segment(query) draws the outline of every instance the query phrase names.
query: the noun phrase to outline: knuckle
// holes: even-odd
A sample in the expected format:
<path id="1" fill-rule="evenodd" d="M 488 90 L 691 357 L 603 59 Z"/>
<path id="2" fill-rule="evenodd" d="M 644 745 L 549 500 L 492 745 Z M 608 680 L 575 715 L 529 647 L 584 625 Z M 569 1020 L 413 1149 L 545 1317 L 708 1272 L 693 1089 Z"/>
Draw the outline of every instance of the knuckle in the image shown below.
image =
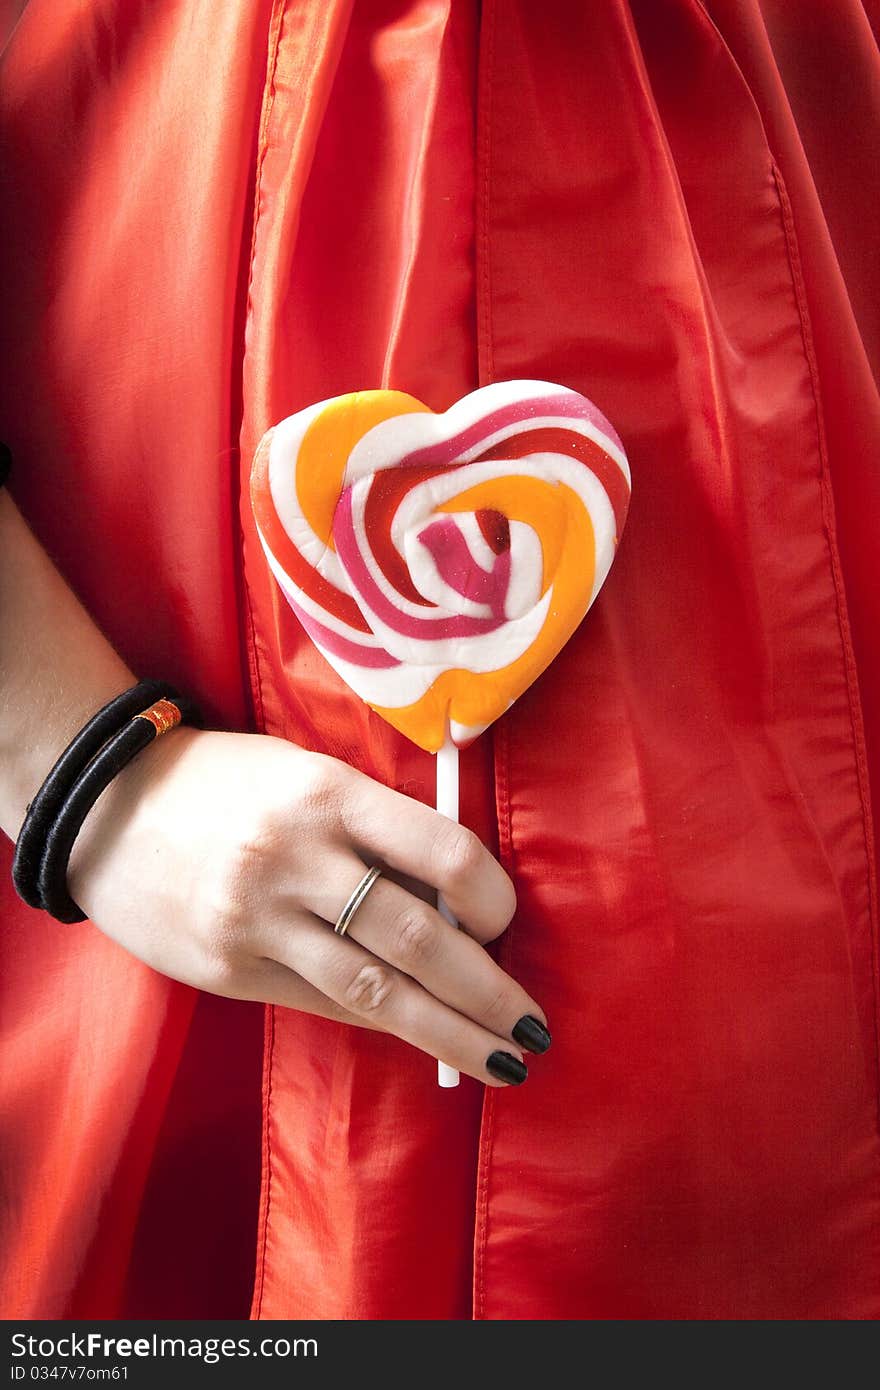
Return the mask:
<path id="1" fill-rule="evenodd" d="M 191 906 L 190 922 L 212 972 L 220 975 L 237 970 L 246 956 L 255 925 L 265 913 L 270 881 L 266 869 L 270 854 L 268 843 L 261 843 L 256 837 L 239 841 L 233 850 L 203 874 Z"/>
<path id="2" fill-rule="evenodd" d="M 492 989 L 487 995 L 485 1004 L 481 1012 L 481 1016 L 487 1027 L 491 1030 L 502 1034 L 506 1033 L 523 1011 L 521 1008 L 517 1013 L 513 989 L 509 985 L 505 984 Z"/>
<path id="3" fill-rule="evenodd" d="M 297 798 L 301 811 L 311 818 L 324 822 L 337 816 L 341 800 L 345 792 L 347 768 L 344 764 L 328 756 L 315 753 L 302 753 L 296 784 Z"/>
<path id="4" fill-rule="evenodd" d="M 305 753 L 299 764 L 292 807 L 297 821 L 312 833 L 325 836 L 336 836 L 343 823 L 346 804 L 351 792 L 351 768 L 323 753 Z"/>
<path id="5" fill-rule="evenodd" d="M 432 958 L 438 946 L 439 936 L 434 924 L 426 914 L 413 907 L 403 911 L 396 925 L 396 956 L 405 967 L 423 965 Z"/>
<path id="6" fill-rule="evenodd" d="M 213 956 L 233 969 L 239 966 L 246 954 L 246 946 L 250 924 L 253 918 L 239 904 L 232 904 L 210 924 L 210 951 Z"/>
<path id="7" fill-rule="evenodd" d="M 235 998 L 241 991 L 241 962 L 239 954 L 234 950 L 221 945 L 204 961 L 202 973 L 203 977 L 202 986 L 208 992 Z"/>
<path id="8" fill-rule="evenodd" d="M 442 881 L 457 887 L 465 887 L 472 882 L 484 864 L 486 852 L 481 842 L 475 834 L 463 827 L 455 826 L 438 834 L 434 848 L 437 867 Z"/>
<path id="9" fill-rule="evenodd" d="M 488 924 L 485 936 L 487 940 L 494 940 L 506 930 L 515 915 L 517 904 L 515 888 L 509 877 L 502 872 L 498 890 L 493 898 L 492 909 L 492 921 Z"/>
<path id="10" fill-rule="evenodd" d="M 361 967 L 348 983 L 345 992 L 344 1003 L 351 1011 L 368 1015 L 373 1017 L 387 1013 L 390 999 L 394 991 L 394 978 L 392 972 L 377 964 L 368 964 Z"/>
<path id="11" fill-rule="evenodd" d="M 241 832 L 232 851 L 221 868 L 215 894 L 228 910 L 249 902 L 264 883 L 268 874 L 285 844 L 290 844 L 289 827 L 283 824 L 280 815 L 266 811 Z"/>
<path id="12" fill-rule="evenodd" d="M 246 897 L 232 878 L 228 866 L 224 866 L 213 877 L 212 882 L 201 885 L 199 896 L 191 917 L 192 924 L 206 954 L 212 958 L 231 959 L 238 954 L 250 919 L 246 907 Z"/>
<path id="13" fill-rule="evenodd" d="M 368 842 L 374 830 L 376 817 L 375 795 L 376 784 L 373 779 L 343 763 L 339 763 L 333 773 L 334 812 L 338 822 L 344 829 L 347 836 L 357 842 Z"/>

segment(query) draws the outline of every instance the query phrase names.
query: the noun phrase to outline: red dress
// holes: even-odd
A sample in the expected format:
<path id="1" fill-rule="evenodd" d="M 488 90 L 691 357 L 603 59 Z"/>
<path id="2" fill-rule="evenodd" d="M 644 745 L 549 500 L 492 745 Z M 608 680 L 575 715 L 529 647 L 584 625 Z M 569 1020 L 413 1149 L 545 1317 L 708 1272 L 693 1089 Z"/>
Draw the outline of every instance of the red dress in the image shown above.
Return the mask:
<path id="1" fill-rule="evenodd" d="M 556 380 L 588 394 L 617 427 L 632 463 L 634 500 L 618 560 L 595 608 L 547 673 L 463 759 L 463 813 L 514 876 L 520 906 L 497 954 L 547 1010 L 555 1044 L 519 1090 L 437 1089 L 431 1060 L 396 1040 L 282 1010 L 262 1009 L 195 993 L 144 967 L 88 924 L 63 928 L 20 905 L 2 878 L 2 1311 L 6 1317 L 243 1316 L 271 1318 L 872 1318 L 880 1315 L 877 913 L 871 799 L 880 782 L 880 587 L 878 583 L 880 283 L 872 217 L 880 141 L 876 4 L 852 0 L 637 0 L 538 7 L 525 0 L 278 0 L 133 6 L 118 0 L 34 0 L 9 12 L 2 80 L 5 334 L 0 424 L 16 455 L 15 497 L 81 596 L 136 672 L 165 674 L 193 692 L 219 727 L 264 729 L 336 755 L 414 796 L 431 799 L 433 762 L 360 705 L 315 652 L 270 581 L 249 514 L 245 478 L 261 431 L 309 402 L 364 386 L 398 387 L 441 409 L 482 382 L 520 376 Z"/>

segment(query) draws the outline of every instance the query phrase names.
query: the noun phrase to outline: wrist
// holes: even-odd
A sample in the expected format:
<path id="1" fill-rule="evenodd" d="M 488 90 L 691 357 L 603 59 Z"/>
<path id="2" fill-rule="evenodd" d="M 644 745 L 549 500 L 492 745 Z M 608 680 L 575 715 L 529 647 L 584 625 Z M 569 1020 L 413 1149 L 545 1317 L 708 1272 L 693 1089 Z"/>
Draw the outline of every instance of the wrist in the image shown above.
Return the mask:
<path id="1" fill-rule="evenodd" d="M 16 737 L 6 736 L 0 742 L 0 761 L 3 765 L 3 776 L 0 785 L 0 825 L 13 840 L 17 837 L 29 805 L 50 770 L 76 733 L 97 710 L 135 683 L 136 678 L 122 663 L 115 660 L 106 669 L 91 673 L 88 682 L 78 688 L 56 692 L 38 708 L 20 713 L 16 723 Z"/>
<path id="2" fill-rule="evenodd" d="M 186 755 L 194 742 L 206 736 L 205 731 L 182 724 L 164 737 L 156 739 L 140 752 L 116 775 L 88 813 L 71 851 L 67 874 L 67 883 L 71 895 L 89 917 L 93 915 L 92 904 L 100 890 L 105 875 L 119 873 L 126 844 L 138 826 L 154 822 L 158 836 L 167 817 L 162 809 L 163 798 L 178 762 Z"/>
<path id="3" fill-rule="evenodd" d="M 65 747 L 31 801 L 17 839 L 13 867 L 13 880 L 19 896 L 30 906 L 43 909 L 63 924 L 81 921 L 87 915 L 71 895 L 68 883 L 69 860 L 86 820 L 103 793 L 138 756 L 184 721 L 200 723 L 200 713 L 192 701 L 165 681 L 149 677 L 134 683 L 93 712 Z"/>

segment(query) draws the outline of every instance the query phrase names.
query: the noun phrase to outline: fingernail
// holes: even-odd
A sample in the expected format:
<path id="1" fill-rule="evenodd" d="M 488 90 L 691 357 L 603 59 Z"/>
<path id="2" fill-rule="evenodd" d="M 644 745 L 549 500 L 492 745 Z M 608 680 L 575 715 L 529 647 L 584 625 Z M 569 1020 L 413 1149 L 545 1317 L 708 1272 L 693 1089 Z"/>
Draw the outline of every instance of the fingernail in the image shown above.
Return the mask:
<path id="1" fill-rule="evenodd" d="M 512 1037 L 521 1046 L 532 1053 L 541 1054 L 547 1051 L 552 1043 L 551 1035 L 545 1025 L 540 1022 L 534 1015 L 524 1015 L 517 1023 L 512 1031 Z"/>
<path id="2" fill-rule="evenodd" d="M 525 1081 L 528 1074 L 526 1066 L 510 1053 L 498 1050 L 492 1053 L 487 1059 L 486 1068 L 492 1076 L 509 1084 L 518 1085 Z"/>

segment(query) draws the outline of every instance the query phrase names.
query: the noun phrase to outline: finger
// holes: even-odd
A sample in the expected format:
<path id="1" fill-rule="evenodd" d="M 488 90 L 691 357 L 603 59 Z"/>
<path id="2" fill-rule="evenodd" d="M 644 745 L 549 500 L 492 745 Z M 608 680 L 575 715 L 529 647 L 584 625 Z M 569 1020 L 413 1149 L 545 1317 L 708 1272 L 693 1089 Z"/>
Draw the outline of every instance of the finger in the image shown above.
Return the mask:
<path id="1" fill-rule="evenodd" d="M 495 962 L 477 941 L 451 926 L 436 909 L 383 876 L 376 881 L 354 915 L 347 934 L 376 956 L 419 982 L 430 994 L 494 1033 L 514 1039 L 533 1052 L 545 1052 L 551 1043 L 546 1017 L 537 1002 Z M 353 854 L 329 860 L 324 897 L 330 908 L 319 912 L 330 923 L 336 921 L 351 893 L 363 878 L 365 867 Z"/>
<path id="2" fill-rule="evenodd" d="M 314 985 L 319 991 L 358 1018 L 395 1035 L 453 1067 L 493 1087 L 523 1081 L 527 1074 L 518 1045 L 483 1027 L 431 996 L 420 984 L 372 954 L 355 941 L 336 935 L 326 922 L 299 917 L 294 928 L 276 925 L 272 957 Z"/>
<path id="3" fill-rule="evenodd" d="M 241 993 L 235 997 L 250 999 L 299 1011 L 351 1025 L 377 1030 L 377 1025 L 369 1019 L 352 1014 L 295 972 L 275 960 L 264 958 L 255 962 Z"/>
<path id="4" fill-rule="evenodd" d="M 440 890 L 461 925 L 480 941 L 487 942 L 497 937 L 508 926 L 516 907 L 515 889 L 507 873 L 472 831 L 418 801 L 386 787 L 361 773 L 353 773 L 341 809 L 342 823 L 355 849 L 370 861 L 379 857 L 386 864 Z"/>

